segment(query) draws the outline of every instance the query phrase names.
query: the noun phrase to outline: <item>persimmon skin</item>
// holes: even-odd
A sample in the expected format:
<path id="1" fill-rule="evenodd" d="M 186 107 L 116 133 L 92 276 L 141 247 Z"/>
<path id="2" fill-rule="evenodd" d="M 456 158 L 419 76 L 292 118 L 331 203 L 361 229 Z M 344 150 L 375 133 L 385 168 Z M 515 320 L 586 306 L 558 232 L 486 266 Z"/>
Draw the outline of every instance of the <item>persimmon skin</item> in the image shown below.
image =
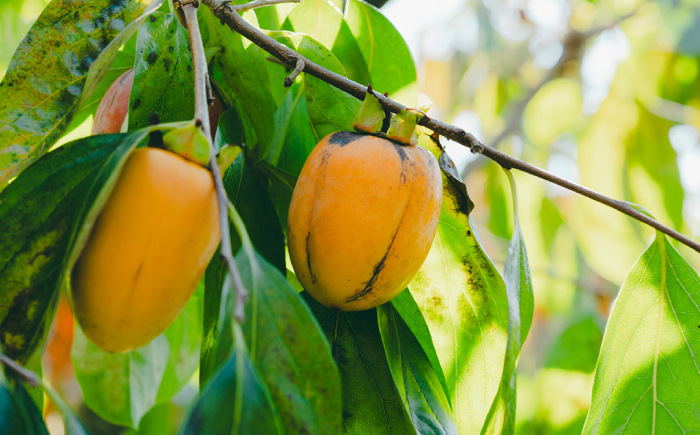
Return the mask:
<path id="1" fill-rule="evenodd" d="M 130 69 L 117 78 L 108 89 L 99 104 L 93 121 L 92 132 L 93 135 L 100 134 L 119 133 L 128 112 L 130 95 L 134 80 L 134 70 Z"/>
<path id="2" fill-rule="evenodd" d="M 168 327 L 181 310 L 194 291 L 217 247 L 220 237 L 215 189 L 211 175 L 207 170 L 171 152 L 152 148 L 140 148 L 131 153 L 111 195 L 96 221 L 90 235 L 71 276 L 72 299 L 75 317 L 88 339 L 104 351 L 123 352 L 145 345 Z"/>
<path id="3" fill-rule="evenodd" d="M 316 146 L 305 163 L 294 190 L 288 215 L 288 242 L 291 261 L 298 278 L 305 290 L 320 303 L 334 310 L 357 311 L 373 308 L 390 300 L 403 290 L 418 271 L 428 255 L 437 227 L 442 199 L 442 179 L 436 159 L 425 149 L 418 146 L 404 146 L 378 137 L 348 132 L 338 132 L 327 136 Z"/>

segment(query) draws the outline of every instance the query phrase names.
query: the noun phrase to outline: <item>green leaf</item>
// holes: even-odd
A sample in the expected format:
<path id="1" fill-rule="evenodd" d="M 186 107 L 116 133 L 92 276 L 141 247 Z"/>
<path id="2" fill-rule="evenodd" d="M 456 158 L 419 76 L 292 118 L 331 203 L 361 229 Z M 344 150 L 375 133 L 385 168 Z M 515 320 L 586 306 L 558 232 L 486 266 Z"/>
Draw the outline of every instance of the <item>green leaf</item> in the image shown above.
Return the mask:
<path id="1" fill-rule="evenodd" d="M 388 362 L 399 391 L 409 411 L 414 425 L 419 434 L 458 434 L 457 429 L 451 415 L 451 410 L 446 393 L 441 386 L 439 378 L 417 339 L 392 304 L 385 304 L 377 308 L 379 326 Z"/>
<path id="2" fill-rule="evenodd" d="M 239 113 L 245 114 L 256 133 L 257 143 L 255 151 L 257 160 L 264 158 L 272 144 L 274 135 L 274 121 L 275 105 L 272 97 L 268 75 L 266 55 L 260 48 L 219 22 L 207 8 L 199 8 L 199 21 L 206 36 L 206 47 L 221 47 L 220 51 L 215 54 L 210 66 L 210 76 L 220 87 L 225 101 L 230 104 L 235 99 L 240 106 Z M 244 18 L 252 24 L 258 26 L 254 11 L 243 13 Z M 247 145 L 251 147 L 255 144 L 247 134 Z"/>
<path id="3" fill-rule="evenodd" d="M 337 435 L 341 428 L 341 410 L 340 379 L 331 355 L 330 348 L 317 322 L 308 307 L 279 271 L 255 252 L 252 257 L 244 247 L 237 256 L 236 260 L 244 283 L 250 294 L 245 311 L 246 319 L 243 330 L 252 359 L 262 378 L 268 387 L 286 433 L 293 434 Z"/>
<path id="4" fill-rule="evenodd" d="M 46 383 L 42 381 L 42 386 L 47 395 L 55 405 L 63 420 L 64 426 L 64 431 L 65 435 L 89 435 L 89 432 L 84 427 L 76 415 L 70 407 L 57 392 Z"/>
<path id="5" fill-rule="evenodd" d="M 172 122 L 189 120 L 194 117 L 194 90 L 191 53 L 190 52 L 187 31 L 179 22 L 175 14 L 153 13 L 139 28 L 134 67 L 134 84 L 130 96 L 129 131 L 149 126 L 156 119 L 160 122 Z"/>
<path id="6" fill-rule="evenodd" d="M 344 433 L 376 435 L 393 434 L 417 434 L 393 377 L 385 352 L 377 322 L 377 309 L 358 312 L 337 312 L 329 309 L 317 302 L 306 292 L 300 293 L 308 304 L 326 336 L 333 344 L 333 355 L 339 370 L 342 384 L 343 421 Z"/>
<path id="7" fill-rule="evenodd" d="M 284 434 L 279 422 L 280 418 L 272 402 L 269 392 L 243 344 L 237 344 L 236 349 L 209 381 L 189 412 L 181 429 L 180 435 L 219 435 L 242 434 L 263 434 L 267 435 Z"/>
<path id="8" fill-rule="evenodd" d="M 361 103 L 351 96 L 319 79 L 305 73 L 303 77 L 306 94 L 306 104 L 310 122 L 317 141 L 334 132 L 341 131 L 350 131 L 360 107 Z M 307 36 L 295 34 L 287 38 L 295 50 L 310 60 L 342 76 L 346 75 L 343 67 L 336 57 L 325 47 L 313 39 Z"/>
<path id="9" fill-rule="evenodd" d="M 406 289 L 390 301 L 393 306 L 416 338 L 427 357 L 438 379 L 449 402 L 449 392 L 444 373 L 440 364 L 428 326 L 419 306 L 408 289 Z"/>
<path id="10" fill-rule="evenodd" d="M 639 109 L 640 117 L 637 128 L 627 141 L 627 164 L 631 167 L 627 174 L 632 196 L 630 200 L 637 203 L 648 204 L 657 215 L 661 215 L 664 211 L 668 217 L 660 220 L 671 220 L 675 229 L 681 229 L 683 225 L 683 204 L 685 192 L 681 183 L 677 160 L 677 155 L 670 143 L 668 134 L 669 128 L 675 124 L 666 119 L 654 115 L 641 106 Z M 640 182 L 638 173 L 633 171 L 638 164 L 652 181 L 652 187 L 645 183 Z M 652 188 L 658 192 L 658 197 L 649 195 Z"/>
<path id="11" fill-rule="evenodd" d="M 274 207 L 242 152 L 234 161 L 224 175 L 224 184 L 229 200 L 238 208 L 254 246 L 264 257 L 281 271 L 286 271 L 284 236 Z M 203 386 L 219 365 L 225 360 L 232 345 L 232 339 L 227 328 L 223 329 L 224 337 L 217 337 L 218 324 L 220 313 L 221 292 L 227 272 L 219 254 L 216 254 L 207 269 L 205 277 L 204 315 L 204 327 L 200 366 L 200 385 Z M 239 120 L 234 108 L 223 114 L 217 139 L 220 144 L 244 141 Z M 231 236 L 232 252 L 237 252 L 241 247 L 241 239 L 237 231 L 231 226 Z M 223 340 L 222 345 L 218 344 L 218 340 Z"/>
<path id="12" fill-rule="evenodd" d="M 481 247 L 469 217 L 471 202 L 466 194 L 466 188 L 460 180 L 443 172 L 443 202 L 437 231 L 432 248 L 424 264 L 409 288 L 419 304 L 430 330 L 446 378 L 457 426 L 461 433 L 476 433 L 480 431 L 499 388 L 504 366 L 508 334 L 508 304 L 505 283 L 489 258 Z M 419 143 L 437 154 L 441 152 L 427 135 L 421 135 Z M 449 167 L 449 156 L 441 154 L 441 168 Z"/>
<path id="13" fill-rule="evenodd" d="M 515 181 L 511 171 L 504 169 L 509 180 L 513 199 L 514 219 L 514 228 L 512 237 L 509 244 L 504 273 L 508 302 L 508 340 L 504 367 L 499 391 L 493 403 L 485 424 L 482 430 L 482 434 L 515 434 L 516 398 L 516 368 L 521 349 L 531 326 L 534 312 L 534 297 L 527 253 L 520 227 L 518 215 L 518 199 Z"/>
<path id="14" fill-rule="evenodd" d="M 299 84 L 295 83 L 285 97 L 275 114 L 275 135 L 274 142 L 266 161 L 272 165 L 295 176 L 298 176 L 308 156 L 316 144 L 317 140 L 310 126 L 303 83 Z"/>
<path id="15" fill-rule="evenodd" d="M 400 34 L 387 18 L 382 15 L 377 9 L 359 0 L 348 0 L 345 15 L 345 19 L 361 51 L 370 74 L 370 81 L 376 91 L 383 93 L 388 92 L 391 98 L 409 107 L 415 107 L 417 103 L 418 86 L 416 68 L 407 45 Z"/>
<path id="16" fill-rule="evenodd" d="M 163 0 L 155 0 L 146 7 L 140 0 L 126 0 L 117 4 L 109 0 L 97 0 L 86 3 L 78 0 L 54 0 L 43 12 L 32 27 L 15 54 L 7 73 L 0 85 L 0 171 L 0 190 L 7 181 L 49 150 L 52 144 L 64 133 L 72 118 L 89 98 L 107 72 L 119 49 L 133 34 L 144 19 L 158 7 Z"/>
<path id="17" fill-rule="evenodd" d="M 353 34 L 339 9 L 342 5 L 335 7 L 325 0 L 313 0 L 303 2 L 296 6 L 288 16 L 283 26 L 284 29 L 304 34 L 314 39 L 324 46 L 330 48 L 332 52 L 338 59 L 347 73 L 348 78 L 362 84 L 370 83 L 369 72 L 362 53 Z"/>
<path id="18" fill-rule="evenodd" d="M 589 315 L 574 319 L 567 324 L 565 328 L 552 344 L 545 360 L 545 367 L 552 367 L 566 370 L 593 373 L 602 342 L 603 332 L 595 316 Z"/>
<path id="19" fill-rule="evenodd" d="M 178 317 L 165 332 L 143 347 L 124 353 L 106 353 L 88 341 L 80 329 L 76 325 L 75 340 L 71 351 L 76 377 L 83 392 L 86 404 L 102 418 L 113 423 L 138 429 L 140 420 L 156 403 L 168 400 L 182 388 L 196 371 L 199 356 L 201 300 L 204 286 L 200 283 L 193 296 Z"/>
<path id="20" fill-rule="evenodd" d="M 286 272 L 284 236 L 275 209 L 251 164 L 250 160 L 243 158 L 237 158 L 224 177 L 224 183 L 228 194 L 242 218 L 254 247 L 261 255 L 281 272 Z M 240 237 L 236 230 L 231 230 L 232 248 L 241 246 Z"/>
<path id="21" fill-rule="evenodd" d="M 656 240 L 632 267 L 619 293 L 606 328 L 600 355 L 597 364 L 591 404 L 583 434 L 604 434 L 634 431 L 639 433 L 676 434 L 689 433 L 700 430 L 700 370 L 696 356 L 700 351 L 698 336 L 700 325 L 700 279 L 697 274 L 661 233 L 657 233 Z"/>
<path id="22" fill-rule="evenodd" d="M 86 404 L 96 413 L 105 420 L 118 425 L 137 428 L 142 416 L 155 405 L 159 389 L 169 357 L 169 347 L 167 339 L 161 334 L 145 346 L 126 353 L 107 353 L 98 348 L 87 340 L 80 328 L 76 326 L 72 355 L 76 377 L 81 386 Z"/>
<path id="23" fill-rule="evenodd" d="M 87 237 L 86 229 L 90 228 L 111 190 L 130 151 L 148 135 L 146 131 L 132 133 L 95 136 L 72 142 L 46 155 L 21 173 L 0 195 L 0 283 L 0 343 L 8 356 L 26 366 L 36 367 L 55 309 L 59 292 Z"/>
<path id="24" fill-rule="evenodd" d="M 49 435 L 40 411 L 23 385 L 13 376 L 5 376 L 1 367 L 0 369 L 0 433 L 5 434 L 30 435 Z"/>
<path id="25" fill-rule="evenodd" d="M 260 164 L 260 169 L 267 175 L 269 180 L 268 191 L 268 195 L 276 211 L 284 232 L 286 233 L 287 226 L 288 212 L 293 192 L 297 179 L 297 177 L 279 169 L 265 161 Z"/>

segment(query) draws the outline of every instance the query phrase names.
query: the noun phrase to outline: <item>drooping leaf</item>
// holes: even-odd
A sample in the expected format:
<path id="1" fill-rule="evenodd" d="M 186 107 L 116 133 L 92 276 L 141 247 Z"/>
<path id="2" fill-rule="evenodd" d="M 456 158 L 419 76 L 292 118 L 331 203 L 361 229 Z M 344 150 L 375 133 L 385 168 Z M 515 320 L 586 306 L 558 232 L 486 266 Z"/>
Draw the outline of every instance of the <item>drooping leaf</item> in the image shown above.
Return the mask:
<path id="1" fill-rule="evenodd" d="M 139 131 L 134 133 L 96 136 L 72 142 L 46 155 L 20 174 L 10 186 L 0 193 L 0 280 L 0 342 L 8 356 L 26 366 L 35 367 L 52 319 L 59 292 L 67 272 L 71 269 L 93 222 L 112 188 L 128 153 L 147 136 L 147 132 Z"/>
<path id="2" fill-rule="evenodd" d="M 428 326 L 424 317 L 410 290 L 406 289 L 390 301 L 421 346 L 422 349 L 429 361 L 443 389 L 449 404 L 449 392 L 444 373 L 437 354 Z"/>
<path id="3" fill-rule="evenodd" d="M 251 135 L 246 135 L 247 145 L 251 147 L 256 146 L 255 153 L 258 158 L 264 158 L 272 144 L 274 133 L 274 117 L 275 107 L 270 88 L 265 54 L 260 48 L 219 22 L 207 8 L 200 8 L 198 14 L 207 47 L 220 47 L 220 51 L 215 54 L 210 66 L 211 78 L 220 85 L 224 100 L 230 103 L 235 99 L 240 106 L 239 113 L 247 115 L 243 122 L 249 122 L 255 131 L 257 140 L 253 143 Z M 245 19 L 257 26 L 257 20 L 253 11 L 242 14 Z"/>
<path id="4" fill-rule="evenodd" d="M 13 376 L 6 376 L 3 372 L 2 366 L 0 369 L 0 433 L 5 434 L 32 435 L 49 435 L 48 430 L 45 425 L 40 411 L 23 385 Z"/>
<path id="5" fill-rule="evenodd" d="M 430 330 L 446 379 L 456 423 L 460 433 L 476 433 L 480 431 L 499 388 L 504 366 L 508 334 L 508 303 L 504 281 L 480 245 L 469 217 L 471 200 L 466 196 L 466 188 L 458 178 L 447 176 L 443 171 L 443 198 L 441 214 L 433 246 L 424 264 L 409 288 L 419 304 Z M 441 152 L 428 136 L 423 134 L 418 142 L 436 154 Z M 443 153 L 441 168 L 449 157 Z"/>
<path id="6" fill-rule="evenodd" d="M 250 163 L 242 153 L 234 161 L 224 175 L 224 185 L 229 199 L 239 211 L 254 247 L 281 271 L 286 270 L 283 232 L 274 207 L 260 182 L 256 179 Z M 218 324 L 220 312 L 221 293 L 227 271 L 218 252 L 208 266 L 205 278 L 204 315 L 204 327 L 200 366 L 200 385 L 204 386 L 207 380 L 228 355 L 233 341 L 227 328 L 223 329 L 224 337 L 217 337 Z M 241 123 L 235 109 L 231 109 L 222 115 L 216 141 L 219 145 L 245 142 Z M 241 239 L 234 227 L 230 227 L 232 250 L 235 254 L 241 247 Z M 224 349 L 217 354 L 219 348 Z M 222 339 L 224 344 L 218 344 Z"/>
<path id="7" fill-rule="evenodd" d="M 244 283 L 250 293 L 245 312 L 246 318 L 243 329 L 252 360 L 269 390 L 286 433 L 302 434 L 337 435 L 341 428 L 341 410 L 340 379 L 331 355 L 330 348 L 317 322 L 309 308 L 280 272 L 258 254 L 251 255 L 243 248 L 235 258 Z"/>
<path id="8" fill-rule="evenodd" d="M 379 326 L 388 362 L 399 391 L 410 413 L 414 425 L 418 434 L 458 434 L 457 429 L 453 420 L 449 403 L 436 372 L 417 339 L 392 304 L 385 304 L 377 308 Z"/>
<path id="9" fill-rule="evenodd" d="M 295 176 L 299 174 L 307 158 L 317 141 L 309 123 L 309 117 L 306 104 L 305 89 L 302 82 L 301 84 L 294 84 L 277 110 L 275 116 L 276 121 L 274 142 L 266 161 L 274 166 Z"/>
<path id="10" fill-rule="evenodd" d="M 283 434 L 280 422 L 280 417 L 273 403 L 269 392 L 253 363 L 241 337 L 237 337 L 237 343 L 231 355 L 211 378 L 189 412 L 181 428 L 180 435 L 219 435 L 242 434 L 264 434 L 268 435 Z"/>
<path id="11" fill-rule="evenodd" d="M 417 96 L 418 92 L 416 68 L 407 45 L 400 34 L 389 20 L 373 7 L 359 0 L 348 0 L 345 15 L 345 19 L 361 51 L 370 74 L 370 81 L 376 91 L 383 93 L 388 92 L 391 98 L 409 107 L 415 107 L 417 103 Z"/>
<path id="12" fill-rule="evenodd" d="M 359 101 L 349 95 L 319 79 L 305 73 L 303 77 L 304 83 L 307 109 L 312 129 L 318 141 L 330 133 L 352 129 L 353 122 L 361 105 Z M 310 60 L 340 75 L 346 75 L 343 67 L 335 56 L 325 47 L 310 37 L 302 35 L 295 34 L 284 39 L 290 43 L 295 50 Z"/>
<path id="13" fill-rule="evenodd" d="M 138 0 L 125 0 L 115 3 L 109 0 L 99 0 L 86 3 L 79 0 L 55 0 L 43 12 L 31 29 L 16 52 L 6 75 L 0 85 L 0 171 L 0 189 L 15 175 L 45 153 L 63 133 L 70 123 L 71 119 L 88 99 L 108 70 L 120 47 L 131 37 L 143 20 L 161 4 L 163 0 L 155 0 L 147 6 Z"/>
<path id="14" fill-rule="evenodd" d="M 516 368 L 520 351 L 529 331 L 532 322 L 534 310 L 534 298 L 528 258 L 518 218 L 518 204 L 517 191 L 514 178 L 510 170 L 505 170 L 507 176 L 510 183 L 513 200 L 514 218 L 514 228 L 512 237 L 509 244 L 504 274 L 508 301 L 508 341 L 502 378 L 498 393 L 492 405 L 486 422 L 482 430 L 482 434 L 515 434 L 516 398 Z"/>
<path id="15" fill-rule="evenodd" d="M 130 95 L 129 130 L 133 130 L 146 127 L 155 121 L 160 122 L 170 122 L 190 120 L 194 117 L 194 90 L 192 66 L 192 57 L 190 52 L 187 31 L 179 22 L 175 15 L 157 12 L 149 17 L 139 28 L 134 67 L 134 84 Z"/>
<path id="16" fill-rule="evenodd" d="M 124 353 L 110 353 L 103 351 L 88 341 L 80 329 L 76 326 L 74 344 L 71 352 L 76 376 L 83 392 L 86 404 L 101 417 L 107 421 L 127 427 L 138 428 L 141 419 L 156 403 L 168 400 L 182 388 L 196 371 L 199 358 L 199 350 L 203 283 L 200 282 L 193 296 L 176 319 L 165 332 L 143 347 Z"/>
<path id="17" fill-rule="evenodd" d="M 75 413 L 60 395 L 51 387 L 42 381 L 42 386 L 47 395 L 55 406 L 63 420 L 64 426 L 64 431 L 65 435 L 89 435 L 89 432 L 85 428 Z"/>
<path id="18" fill-rule="evenodd" d="M 700 279 L 697 274 L 661 233 L 657 233 L 656 239 L 634 265 L 622 286 L 607 325 L 597 365 L 591 406 L 585 424 L 583 434 L 607 434 L 628 432 L 667 434 L 691 433 L 700 430 L 700 370 L 696 356 L 700 350 L 699 330 L 700 318 Z"/>
<path id="19" fill-rule="evenodd" d="M 169 357 L 169 345 L 164 335 L 160 335 L 143 347 L 126 353 L 106 353 L 88 341 L 80 329 L 76 326 L 72 355 L 77 380 L 81 386 L 86 404 L 96 413 L 105 420 L 115 424 L 136 428 L 142 416 L 155 405 L 159 389 Z"/>
<path id="20" fill-rule="evenodd" d="M 274 166 L 265 161 L 262 161 L 260 167 L 262 170 L 269 177 L 268 195 L 274 206 L 283 229 L 285 233 L 288 225 L 288 212 L 294 188 L 296 184 L 297 177 Z"/>
<path id="21" fill-rule="evenodd" d="M 342 385 L 343 423 L 344 433 L 382 435 L 389 434 L 417 434 L 392 375 L 382 342 L 377 322 L 377 309 L 358 312 L 338 312 L 330 310 L 316 301 L 306 292 L 301 293 L 308 304 L 326 336 L 332 344 L 334 358 L 339 369 Z"/>

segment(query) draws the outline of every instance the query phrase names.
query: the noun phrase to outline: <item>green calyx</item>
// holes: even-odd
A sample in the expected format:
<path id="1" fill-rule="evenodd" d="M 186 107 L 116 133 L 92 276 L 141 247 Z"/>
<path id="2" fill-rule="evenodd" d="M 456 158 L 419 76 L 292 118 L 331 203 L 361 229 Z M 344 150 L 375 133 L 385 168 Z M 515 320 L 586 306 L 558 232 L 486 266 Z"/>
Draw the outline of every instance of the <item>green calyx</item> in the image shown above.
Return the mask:
<path id="1" fill-rule="evenodd" d="M 379 100 L 375 95 L 371 85 L 368 85 L 367 93 L 354 123 L 354 129 L 359 132 L 375 135 L 380 133 L 385 115 L 385 113 Z"/>
<path id="2" fill-rule="evenodd" d="M 166 149 L 179 155 L 186 159 L 206 167 L 209 162 L 209 143 L 199 127 L 193 122 L 187 126 L 173 129 L 164 134 L 163 138 L 163 142 Z"/>
<path id="3" fill-rule="evenodd" d="M 393 117 L 390 122 L 390 126 L 387 132 L 387 138 L 405 145 L 416 145 L 417 143 L 416 126 L 425 115 L 424 112 L 414 109 L 404 109 Z"/>

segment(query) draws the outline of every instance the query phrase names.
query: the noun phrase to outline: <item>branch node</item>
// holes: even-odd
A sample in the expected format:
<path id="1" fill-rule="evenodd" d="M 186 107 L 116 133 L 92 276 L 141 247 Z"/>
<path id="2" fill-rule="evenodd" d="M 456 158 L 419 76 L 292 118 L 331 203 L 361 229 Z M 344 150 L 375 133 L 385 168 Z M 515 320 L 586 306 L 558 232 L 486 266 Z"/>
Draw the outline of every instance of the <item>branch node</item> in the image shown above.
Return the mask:
<path id="1" fill-rule="evenodd" d="M 304 69 L 306 65 L 303 59 L 299 58 L 297 60 L 295 68 L 289 76 L 285 78 L 284 87 L 288 88 L 291 87 L 294 81 L 298 76 Z"/>
<path id="2" fill-rule="evenodd" d="M 484 149 L 484 146 L 481 144 L 477 143 L 473 143 L 470 149 L 473 154 L 479 154 L 483 153 Z"/>
<path id="3" fill-rule="evenodd" d="M 191 3 L 196 10 L 198 8 L 200 4 L 200 0 L 177 0 L 173 2 L 173 7 L 176 9 L 181 9 L 185 6 Z"/>

